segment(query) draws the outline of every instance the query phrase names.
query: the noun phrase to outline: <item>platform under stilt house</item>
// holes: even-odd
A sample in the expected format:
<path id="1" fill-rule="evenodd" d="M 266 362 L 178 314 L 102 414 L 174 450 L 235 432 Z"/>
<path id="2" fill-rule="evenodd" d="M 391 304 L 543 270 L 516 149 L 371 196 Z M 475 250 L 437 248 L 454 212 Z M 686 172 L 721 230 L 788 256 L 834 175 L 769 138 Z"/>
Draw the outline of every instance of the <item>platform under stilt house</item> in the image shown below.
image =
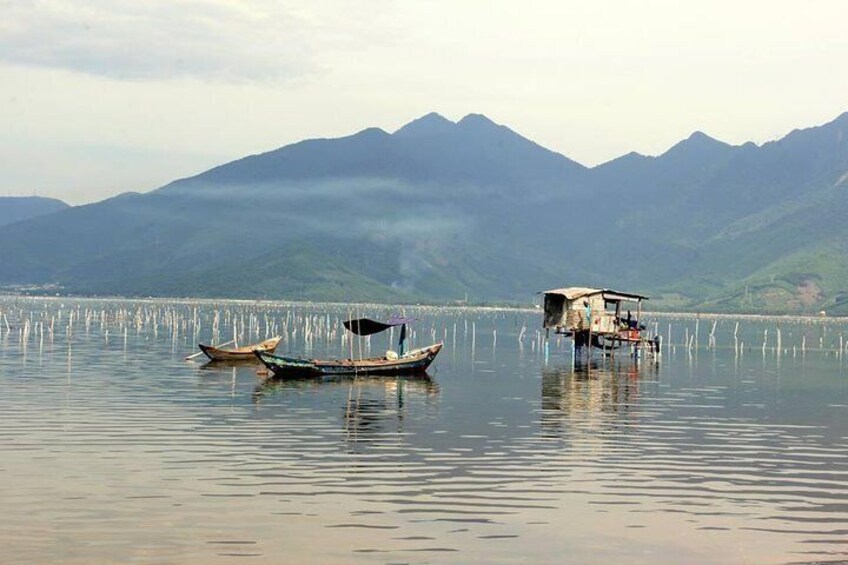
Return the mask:
<path id="1" fill-rule="evenodd" d="M 626 346 L 635 352 L 638 349 L 658 353 L 660 344 L 658 336 L 651 338 L 646 334 L 644 326 L 641 322 L 642 302 L 648 299 L 645 295 L 600 288 L 569 287 L 543 291 L 544 299 L 544 319 L 543 326 L 548 334 L 552 329 L 555 333 L 573 338 L 575 347 L 593 347 L 610 351 Z"/>

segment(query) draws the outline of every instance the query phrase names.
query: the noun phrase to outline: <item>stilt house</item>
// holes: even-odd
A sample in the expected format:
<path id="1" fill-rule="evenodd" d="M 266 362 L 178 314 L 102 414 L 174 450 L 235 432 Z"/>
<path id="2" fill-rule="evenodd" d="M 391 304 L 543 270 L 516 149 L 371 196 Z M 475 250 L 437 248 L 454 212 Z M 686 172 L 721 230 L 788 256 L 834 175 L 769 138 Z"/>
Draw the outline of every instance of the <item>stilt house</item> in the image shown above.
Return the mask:
<path id="1" fill-rule="evenodd" d="M 598 337 L 605 336 L 623 341 L 638 340 L 640 327 L 638 321 L 641 315 L 641 302 L 649 297 L 637 294 L 605 289 L 578 287 L 570 287 L 544 291 L 544 320 L 543 327 L 548 330 L 552 329 L 557 333 L 576 335 L 583 332 L 588 332 Z M 624 303 L 633 303 L 628 310 Z"/>

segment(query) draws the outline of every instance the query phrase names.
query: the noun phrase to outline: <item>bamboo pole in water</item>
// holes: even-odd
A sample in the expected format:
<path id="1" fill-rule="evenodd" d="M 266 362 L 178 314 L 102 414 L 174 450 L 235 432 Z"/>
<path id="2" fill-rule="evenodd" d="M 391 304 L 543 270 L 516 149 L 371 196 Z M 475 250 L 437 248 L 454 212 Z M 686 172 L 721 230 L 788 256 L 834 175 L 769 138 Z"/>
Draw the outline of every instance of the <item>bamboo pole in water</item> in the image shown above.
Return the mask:
<path id="1" fill-rule="evenodd" d="M 698 314 L 698 318 L 696 318 L 696 322 L 694 334 L 696 348 L 699 344 L 699 330 L 700 318 L 700 314 Z"/>

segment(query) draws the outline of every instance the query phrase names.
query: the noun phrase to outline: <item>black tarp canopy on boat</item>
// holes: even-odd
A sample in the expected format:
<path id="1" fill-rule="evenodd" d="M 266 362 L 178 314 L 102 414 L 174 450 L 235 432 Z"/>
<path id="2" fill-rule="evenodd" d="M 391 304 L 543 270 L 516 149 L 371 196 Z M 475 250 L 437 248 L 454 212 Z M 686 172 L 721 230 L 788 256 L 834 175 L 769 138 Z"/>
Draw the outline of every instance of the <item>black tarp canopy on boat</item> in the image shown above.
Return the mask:
<path id="1" fill-rule="evenodd" d="M 406 325 L 416 320 L 416 318 L 403 317 L 397 316 L 393 316 L 388 320 L 383 322 L 365 318 L 354 319 L 343 322 L 343 324 L 348 331 L 361 336 L 366 336 L 381 332 L 393 327 Z"/>
<path id="2" fill-rule="evenodd" d="M 367 336 L 385 331 L 390 328 L 397 326 L 401 326 L 400 336 L 398 341 L 399 353 L 403 356 L 406 337 L 406 325 L 416 320 L 416 318 L 393 316 L 390 319 L 384 322 L 372 320 L 367 318 L 362 318 L 345 321 L 343 324 L 348 331 L 361 336 Z"/>

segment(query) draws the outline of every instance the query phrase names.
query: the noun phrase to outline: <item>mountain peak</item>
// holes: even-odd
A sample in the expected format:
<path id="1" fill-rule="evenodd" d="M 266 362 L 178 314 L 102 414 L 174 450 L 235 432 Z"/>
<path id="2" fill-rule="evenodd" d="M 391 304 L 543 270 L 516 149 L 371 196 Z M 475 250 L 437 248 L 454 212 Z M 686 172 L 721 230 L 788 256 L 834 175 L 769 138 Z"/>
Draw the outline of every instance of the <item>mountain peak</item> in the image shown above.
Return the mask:
<path id="1" fill-rule="evenodd" d="M 697 140 L 700 141 L 718 141 L 703 132 L 699 130 L 695 130 L 686 140 L 693 141 Z"/>
<path id="2" fill-rule="evenodd" d="M 536 144 L 517 133 L 508 127 L 497 123 L 482 114 L 470 113 L 457 122 L 457 125 L 465 134 L 491 136 L 504 136 L 518 138 L 530 143 Z"/>
<path id="3" fill-rule="evenodd" d="M 435 112 L 431 112 L 406 124 L 393 133 L 394 135 L 407 136 L 423 136 L 436 135 L 447 131 L 454 127 L 454 123 Z"/>
<path id="4" fill-rule="evenodd" d="M 700 131 L 695 131 L 687 138 L 674 145 L 663 154 L 664 156 L 684 153 L 708 151 L 732 147 L 730 145 L 714 138 Z"/>
<path id="5" fill-rule="evenodd" d="M 592 168 L 599 169 L 627 166 L 637 163 L 648 161 L 653 158 L 641 154 L 632 150 L 631 152 L 595 166 Z"/>
<path id="6" fill-rule="evenodd" d="M 461 126 L 484 127 L 501 127 L 483 114 L 470 113 L 461 119 L 457 124 Z"/>
<path id="7" fill-rule="evenodd" d="M 378 127 L 370 127 L 364 129 L 349 137 L 382 137 L 388 135 L 385 131 Z"/>
<path id="8" fill-rule="evenodd" d="M 631 151 L 626 154 L 621 156 L 615 160 L 624 160 L 631 161 L 648 159 L 651 158 L 635 151 Z"/>

